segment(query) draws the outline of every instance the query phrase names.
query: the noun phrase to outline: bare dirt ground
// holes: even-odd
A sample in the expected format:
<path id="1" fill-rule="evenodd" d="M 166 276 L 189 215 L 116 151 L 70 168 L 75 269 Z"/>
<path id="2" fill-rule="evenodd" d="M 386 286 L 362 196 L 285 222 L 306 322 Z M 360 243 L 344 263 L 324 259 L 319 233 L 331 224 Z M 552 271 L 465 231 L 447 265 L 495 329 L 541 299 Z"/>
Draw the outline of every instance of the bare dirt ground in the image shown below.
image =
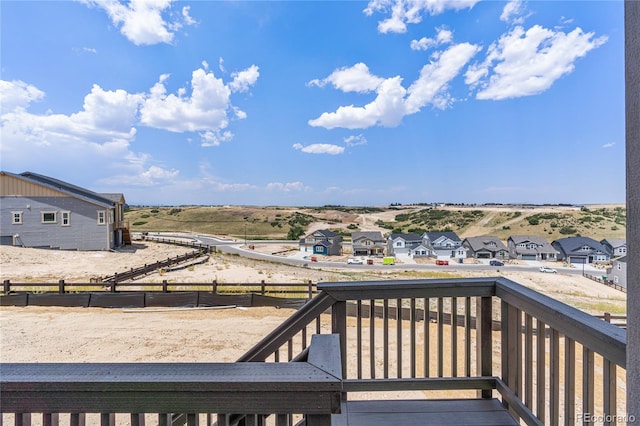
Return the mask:
<path id="1" fill-rule="evenodd" d="M 267 308 L 149 312 L 125 312 L 119 309 L 32 307 L 23 308 L 1 307 L 0 312 L 0 361 L 62 361 L 230 361 L 237 358 L 292 313 L 288 310 Z M 124 252 L 69 252 L 0 246 L 0 280 L 8 279 L 16 283 L 39 282 L 56 282 L 60 279 L 77 283 L 89 282 L 89 278 L 109 275 L 185 253 L 187 248 L 147 242 Z M 419 272 L 366 270 L 300 268 L 269 262 L 261 262 L 235 256 L 215 254 L 205 264 L 173 272 L 151 274 L 140 280 L 145 282 L 208 283 L 215 279 L 222 283 L 256 283 L 264 280 L 268 283 L 320 282 L 339 281 L 429 278 Z M 475 276 L 505 276 L 523 285 L 595 314 L 625 312 L 626 298 L 623 293 L 580 276 L 565 274 L 546 274 L 535 272 L 496 271 L 476 271 Z M 453 272 L 452 277 L 471 276 Z"/>

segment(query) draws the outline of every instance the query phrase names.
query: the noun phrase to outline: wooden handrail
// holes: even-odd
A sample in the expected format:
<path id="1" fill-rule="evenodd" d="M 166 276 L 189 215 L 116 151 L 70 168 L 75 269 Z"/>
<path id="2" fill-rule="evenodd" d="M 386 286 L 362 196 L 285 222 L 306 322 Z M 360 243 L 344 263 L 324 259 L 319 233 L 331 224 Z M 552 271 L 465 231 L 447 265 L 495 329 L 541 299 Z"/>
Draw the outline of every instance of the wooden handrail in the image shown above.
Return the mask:
<path id="1" fill-rule="evenodd" d="M 496 295 L 508 304 L 517 308 L 542 321 L 548 326 L 578 342 L 620 366 L 626 369 L 626 331 L 622 329 L 554 299 L 523 286 L 505 278 L 497 278 L 496 283 Z"/>
<path id="2" fill-rule="evenodd" d="M 0 406 L 3 413 L 123 413 L 200 413 L 293 414 L 314 415 L 315 424 L 330 426 L 331 414 L 340 413 L 342 392 L 339 335 L 317 335 L 312 338 L 307 360 L 303 362 L 279 363 L 124 363 L 97 364 L 93 363 L 0 363 Z"/>

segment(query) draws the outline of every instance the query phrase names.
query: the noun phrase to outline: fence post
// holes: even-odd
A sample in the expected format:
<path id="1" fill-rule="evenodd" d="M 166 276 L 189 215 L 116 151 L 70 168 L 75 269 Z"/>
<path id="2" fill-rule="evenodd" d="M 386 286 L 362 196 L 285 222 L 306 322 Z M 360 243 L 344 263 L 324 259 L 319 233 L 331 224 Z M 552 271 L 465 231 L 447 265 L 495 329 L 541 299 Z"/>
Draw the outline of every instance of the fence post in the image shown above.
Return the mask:
<path id="1" fill-rule="evenodd" d="M 604 315 L 604 320 L 608 323 L 612 322 L 611 321 L 611 313 L 607 312 L 605 312 Z"/>
<path id="2" fill-rule="evenodd" d="M 64 294 L 65 292 L 65 282 L 62 278 L 60 281 L 59 279 L 59 294 Z"/>
<path id="3" fill-rule="evenodd" d="M 313 297 L 313 284 L 311 280 L 308 280 L 308 299 L 312 299 Z"/>
<path id="4" fill-rule="evenodd" d="M 6 279 L 8 280 L 4 280 L 3 284 L 4 286 L 4 292 L 5 294 L 9 294 L 10 292 L 10 280 Z"/>
<path id="5" fill-rule="evenodd" d="M 266 288 L 265 284 L 265 280 L 261 280 L 261 295 L 264 296 L 265 296 L 265 292 Z"/>
<path id="6" fill-rule="evenodd" d="M 162 283 L 162 291 L 163 293 L 167 293 L 168 291 L 168 284 L 167 280 L 163 280 Z"/>
<path id="7" fill-rule="evenodd" d="M 215 278 L 212 283 L 212 291 L 214 295 L 217 295 L 217 281 Z"/>
<path id="8" fill-rule="evenodd" d="M 115 281 L 111 283 L 111 285 L 110 289 L 111 293 L 116 293 L 116 285 L 117 285 Z"/>

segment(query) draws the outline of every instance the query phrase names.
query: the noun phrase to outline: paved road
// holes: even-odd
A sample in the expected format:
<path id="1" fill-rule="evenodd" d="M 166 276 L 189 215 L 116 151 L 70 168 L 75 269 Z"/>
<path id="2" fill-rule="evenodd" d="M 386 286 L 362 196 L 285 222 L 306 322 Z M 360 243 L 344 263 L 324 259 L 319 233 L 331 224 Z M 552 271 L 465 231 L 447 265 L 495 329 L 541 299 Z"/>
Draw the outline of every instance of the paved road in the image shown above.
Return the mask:
<path id="1" fill-rule="evenodd" d="M 252 259 L 263 260 L 296 266 L 304 266 L 312 268 L 341 268 L 353 270 L 369 270 L 373 269 L 398 270 L 449 271 L 455 271 L 462 272 L 467 271 L 496 270 L 537 272 L 541 262 L 529 262 L 525 265 L 506 265 L 497 267 L 486 264 L 456 263 L 450 262 L 448 266 L 440 266 L 429 264 L 406 263 L 393 265 L 383 265 L 379 264 L 371 265 L 360 265 L 325 261 L 311 262 L 307 259 L 296 257 L 288 257 L 278 256 L 246 249 L 246 245 L 257 244 L 286 244 L 297 245 L 299 241 L 267 240 L 245 241 L 231 240 L 221 239 L 205 235 L 171 234 L 158 234 L 158 236 L 166 238 L 187 238 L 203 244 L 214 246 L 221 252 L 238 255 Z M 576 275 L 583 275 L 583 268 L 565 267 L 554 265 L 558 272 Z M 586 264 L 584 272 L 599 276 L 604 272 Z"/>

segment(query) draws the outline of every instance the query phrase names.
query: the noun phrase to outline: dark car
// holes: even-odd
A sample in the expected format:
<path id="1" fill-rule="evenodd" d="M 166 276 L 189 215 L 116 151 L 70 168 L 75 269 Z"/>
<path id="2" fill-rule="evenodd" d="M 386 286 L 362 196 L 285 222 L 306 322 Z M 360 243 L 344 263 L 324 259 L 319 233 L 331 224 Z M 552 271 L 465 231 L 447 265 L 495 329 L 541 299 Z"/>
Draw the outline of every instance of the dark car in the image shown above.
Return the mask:
<path id="1" fill-rule="evenodd" d="M 490 260 L 489 264 L 492 266 L 504 266 L 504 263 L 500 261 L 493 259 L 494 260 Z"/>

